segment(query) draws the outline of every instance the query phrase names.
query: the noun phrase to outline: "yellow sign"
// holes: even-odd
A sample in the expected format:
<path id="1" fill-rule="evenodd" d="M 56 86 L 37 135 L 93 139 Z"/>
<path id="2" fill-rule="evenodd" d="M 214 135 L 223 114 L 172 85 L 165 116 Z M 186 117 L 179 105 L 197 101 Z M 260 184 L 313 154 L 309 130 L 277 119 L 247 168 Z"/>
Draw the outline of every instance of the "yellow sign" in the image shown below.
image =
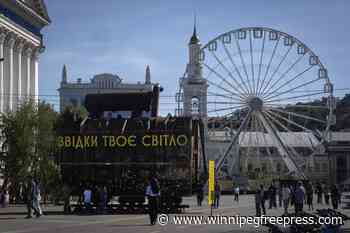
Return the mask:
<path id="1" fill-rule="evenodd" d="M 98 135 L 100 136 L 92 135 L 85 135 L 63 136 L 59 136 L 57 140 L 58 147 L 71 148 L 77 149 L 103 147 L 113 148 L 124 147 L 135 147 L 139 144 L 145 147 L 169 147 L 184 146 L 188 144 L 188 137 L 183 134 L 179 135 L 155 134 L 147 134 L 142 136 L 130 135 Z"/>
<path id="2" fill-rule="evenodd" d="M 209 187 L 208 194 L 208 203 L 209 205 L 213 205 L 214 203 L 214 197 L 215 179 L 215 161 L 213 160 L 209 160 L 209 182 L 208 189 Z"/>

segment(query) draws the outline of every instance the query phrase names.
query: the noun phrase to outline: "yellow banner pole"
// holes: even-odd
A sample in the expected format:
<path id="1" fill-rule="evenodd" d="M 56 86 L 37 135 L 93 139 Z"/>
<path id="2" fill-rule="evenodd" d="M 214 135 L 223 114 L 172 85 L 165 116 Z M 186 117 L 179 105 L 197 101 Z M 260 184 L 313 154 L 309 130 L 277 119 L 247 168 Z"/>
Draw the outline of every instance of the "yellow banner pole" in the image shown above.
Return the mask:
<path id="1" fill-rule="evenodd" d="M 209 175 L 208 196 L 208 203 L 211 209 L 211 216 L 212 214 L 212 208 L 214 203 L 214 199 L 215 193 L 214 195 L 215 183 L 215 161 L 213 160 L 209 160 Z"/>

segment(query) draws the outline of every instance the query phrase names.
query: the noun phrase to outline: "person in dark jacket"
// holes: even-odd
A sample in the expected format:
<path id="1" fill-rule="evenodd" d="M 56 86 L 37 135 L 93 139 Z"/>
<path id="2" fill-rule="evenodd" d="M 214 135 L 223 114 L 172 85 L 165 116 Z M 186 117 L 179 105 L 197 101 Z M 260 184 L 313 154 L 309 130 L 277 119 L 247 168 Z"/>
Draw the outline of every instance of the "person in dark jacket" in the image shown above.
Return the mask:
<path id="1" fill-rule="evenodd" d="M 275 207 L 277 207 L 276 198 L 277 190 L 274 184 L 273 182 L 269 188 L 268 193 L 269 191 L 269 209 L 271 209 L 273 207 L 277 208 Z"/>
<path id="2" fill-rule="evenodd" d="M 305 193 L 306 195 L 305 188 L 303 186 L 301 181 L 299 181 L 295 190 L 295 194 L 294 192 L 295 198 L 295 212 L 296 214 L 302 212 L 303 212 L 303 206 L 305 199 Z"/>
<path id="3" fill-rule="evenodd" d="M 104 186 L 100 189 L 99 195 L 99 199 L 100 203 L 99 202 L 100 208 L 101 213 L 105 213 L 106 208 L 107 208 L 108 197 L 108 193 L 107 188 L 108 187 Z"/>
<path id="4" fill-rule="evenodd" d="M 309 210 L 313 211 L 314 207 L 313 206 L 313 187 L 311 183 L 308 183 L 306 187 L 306 196 L 307 202 L 309 209 Z"/>
<path id="5" fill-rule="evenodd" d="M 27 209 L 27 214 L 26 218 L 32 218 L 32 209 L 33 193 L 33 189 L 31 177 L 28 177 L 26 182 L 24 186 L 24 196 Z"/>
<path id="6" fill-rule="evenodd" d="M 318 204 L 322 204 L 322 199 L 323 189 L 321 184 L 319 182 L 316 187 L 317 201 Z"/>
<path id="7" fill-rule="evenodd" d="M 0 188 L 0 206 L 3 207 L 4 207 L 5 192 L 5 189 Z"/>
<path id="8" fill-rule="evenodd" d="M 204 193 L 203 186 L 200 182 L 197 186 L 196 194 L 197 198 L 197 205 L 200 206 L 202 205 L 203 197 L 204 199 Z"/>
<path id="9" fill-rule="evenodd" d="M 214 208 L 219 208 L 220 202 L 221 190 L 220 183 L 219 185 L 218 181 L 215 182 L 214 191 Z"/>
<path id="10" fill-rule="evenodd" d="M 258 188 L 255 194 L 255 198 L 256 212 L 256 216 L 261 216 L 261 210 L 263 213 L 263 215 L 266 215 L 265 203 L 266 195 L 266 191 L 265 193 L 263 185 L 260 185 L 260 188 Z"/>
<path id="11" fill-rule="evenodd" d="M 282 191 L 283 187 L 282 184 L 280 184 L 278 190 L 278 195 L 279 203 L 279 207 L 282 207 L 283 203 L 283 195 Z"/>
<path id="12" fill-rule="evenodd" d="M 150 220 L 151 225 L 155 225 L 156 223 L 158 213 L 160 198 L 160 186 L 158 181 L 155 175 L 152 175 L 146 188 L 146 195 L 148 199 L 148 204 Z"/>
<path id="13" fill-rule="evenodd" d="M 327 185 L 325 185 L 323 193 L 324 193 L 324 198 L 326 206 L 327 205 L 329 205 L 330 191 L 330 190 Z"/>
<path id="14" fill-rule="evenodd" d="M 339 191 L 336 185 L 333 185 L 332 189 L 331 190 L 331 200 L 333 208 L 333 209 L 337 210 L 335 209 L 338 209 L 339 199 Z"/>
<path id="15" fill-rule="evenodd" d="M 64 213 L 66 214 L 70 214 L 71 212 L 70 199 L 71 195 L 71 191 L 70 187 L 66 184 L 64 184 L 63 187 L 62 191 L 63 195 L 64 205 Z"/>

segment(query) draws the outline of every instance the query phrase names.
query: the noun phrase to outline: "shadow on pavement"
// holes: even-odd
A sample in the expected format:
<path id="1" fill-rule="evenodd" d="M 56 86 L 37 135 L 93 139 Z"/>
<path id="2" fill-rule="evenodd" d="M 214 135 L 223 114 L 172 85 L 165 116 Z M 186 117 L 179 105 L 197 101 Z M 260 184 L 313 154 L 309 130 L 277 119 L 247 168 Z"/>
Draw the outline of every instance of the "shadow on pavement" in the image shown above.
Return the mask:
<path id="1" fill-rule="evenodd" d="M 0 216 L 0 221 L 3 220 L 13 220 L 18 219 L 20 218 L 9 217 L 1 218 Z"/>
<path id="2" fill-rule="evenodd" d="M 142 226 L 146 227 L 151 226 L 150 224 L 120 224 L 116 225 L 115 224 L 111 225 L 108 226 L 112 227 L 144 227 Z"/>
<path id="3" fill-rule="evenodd" d="M 27 214 L 27 212 L 0 212 L 0 216 L 16 215 L 22 215 L 26 216 Z M 66 215 L 61 211 L 44 211 L 44 215 Z"/>

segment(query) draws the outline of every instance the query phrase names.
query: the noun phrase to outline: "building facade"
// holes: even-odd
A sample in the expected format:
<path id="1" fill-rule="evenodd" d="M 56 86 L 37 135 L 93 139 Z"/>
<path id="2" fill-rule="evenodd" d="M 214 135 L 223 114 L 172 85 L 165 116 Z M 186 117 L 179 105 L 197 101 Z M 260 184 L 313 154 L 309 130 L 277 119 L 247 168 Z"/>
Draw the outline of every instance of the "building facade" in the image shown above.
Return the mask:
<path id="1" fill-rule="evenodd" d="M 122 79 L 117 75 L 108 73 L 98 74 L 94 76 L 89 82 L 84 82 L 80 79 L 78 79 L 74 82 L 69 82 L 68 80 L 67 67 L 64 65 L 62 72 L 62 77 L 61 82 L 59 90 L 58 88 L 60 99 L 60 111 L 62 112 L 66 107 L 71 106 L 83 106 L 85 101 L 85 96 L 89 94 L 94 94 L 99 93 L 103 94 L 110 93 L 124 93 L 147 92 L 152 92 L 154 84 L 151 83 L 151 75 L 149 66 L 146 67 L 145 81 L 142 84 L 141 82 L 135 83 L 124 83 Z"/>
<path id="2" fill-rule="evenodd" d="M 38 74 L 39 54 L 44 51 L 43 36 L 40 30 L 51 22 L 50 21 L 45 4 L 43 0 L 2 0 L 0 3 L 0 57 L 2 61 L 0 63 L 0 112 L 15 110 L 18 105 L 25 99 L 32 98 L 37 101 L 39 92 L 38 87 L 39 78 Z"/>
<path id="3" fill-rule="evenodd" d="M 331 137 L 332 140 L 328 143 L 327 147 L 328 155 L 329 153 L 330 169 L 331 169 L 330 176 L 332 183 L 341 185 L 346 183 L 349 188 L 350 184 L 350 132 L 332 132 Z"/>

